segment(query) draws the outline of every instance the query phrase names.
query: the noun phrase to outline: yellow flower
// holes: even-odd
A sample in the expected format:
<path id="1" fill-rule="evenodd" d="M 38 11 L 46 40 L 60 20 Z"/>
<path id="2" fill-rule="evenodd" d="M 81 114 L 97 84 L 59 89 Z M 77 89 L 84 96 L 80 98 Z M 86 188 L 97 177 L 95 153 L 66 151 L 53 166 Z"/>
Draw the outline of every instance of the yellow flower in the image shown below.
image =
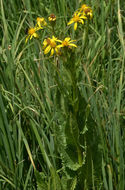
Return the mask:
<path id="1" fill-rule="evenodd" d="M 41 17 L 37 17 L 37 25 L 40 27 L 48 25 L 47 24 L 44 18 L 43 17 L 39 18 Z"/>
<path id="2" fill-rule="evenodd" d="M 56 16 L 53 14 L 51 14 L 48 18 L 49 21 L 51 22 L 55 22 L 56 20 Z"/>
<path id="3" fill-rule="evenodd" d="M 59 47 L 57 48 L 66 47 L 78 47 L 76 45 L 71 42 L 75 42 L 77 40 L 71 40 L 71 38 L 70 37 L 66 37 L 63 41 L 59 41 L 62 43 L 56 47 Z"/>
<path id="4" fill-rule="evenodd" d="M 45 50 L 44 49 L 44 54 L 47 54 L 51 51 L 50 57 L 51 56 L 54 54 L 55 51 L 58 55 L 59 49 L 56 42 L 60 42 L 61 41 L 56 38 L 57 37 L 52 36 L 52 39 L 50 38 L 45 39 L 43 42 L 43 47 Z"/>
<path id="5" fill-rule="evenodd" d="M 81 10 L 83 10 L 88 7 L 86 4 L 83 4 L 80 9 Z"/>
<path id="6" fill-rule="evenodd" d="M 40 29 L 35 27 L 33 28 L 29 28 L 27 33 L 28 33 L 27 37 L 26 38 L 26 42 L 25 40 L 26 44 L 28 40 L 30 37 L 30 41 L 34 36 L 34 38 L 38 38 L 38 34 L 35 32 Z"/>
<path id="7" fill-rule="evenodd" d="M 83 13 L 83 14 L 91 19 L 93 16 L 92 10 L 91 7 L 87 6 L 89 5 L 83 4 L 80 9 L 80 12 Z"/>
<path id="8" fill-rule="evenodd" d="M 74 23 L 74 30 L 78 29 L 77 28 L 77 23 L 81 23 L 84 24 L 84 19 L 88 19 L 87 18 L 83 13 L 81 16 L 81 12 L 75 12 L 72 19 L 68 22 L 68 26 L 69 25 L 73 23 Z"/>

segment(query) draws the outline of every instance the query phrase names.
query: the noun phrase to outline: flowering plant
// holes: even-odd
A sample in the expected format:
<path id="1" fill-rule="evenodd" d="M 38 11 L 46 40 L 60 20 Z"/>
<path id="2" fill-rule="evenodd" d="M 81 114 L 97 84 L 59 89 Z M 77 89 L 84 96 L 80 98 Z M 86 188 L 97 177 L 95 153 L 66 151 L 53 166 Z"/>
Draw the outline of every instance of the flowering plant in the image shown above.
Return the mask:
<path id="1" fill-rule="evenodd" d="M 79 171 L 83 166 L 85 162 L 86 154 L 86 149 L 85 142 L 80 142 L 79 138 L 83 138 L 84 134 L 87 130 L 85 124 L 88 118 L 88 114 L 82 118 L 83 113 L 83 108 L 87 109 L 87 113 L 89 113 L 89 107 L 84 99 L 81 94 L 78 84 L 80 81 L 79 62 L 81 55 L 82 57 L 83 51 L 80 55 L 79 45 L 80 41 L 78 38 L 77 32 L 85 30 L 86 38 L 87 40 L 89 21 L 92 17 L 92 9 L 86 5 L 82 5 L 79 9 L 75 11 L 72 17 L 67 24 L 66 28 L 67 36 L 63 32 L 59 33 L 59 32 L 56 28 L 58 17 L 52 13 L 48 18 L 48 22 L 42 17 L 38 17 L 35 27 L 28 30 L 28 34 L 26 38 L 26 43 L 30 39 L 35 38 L 40 39 L 38 33 L 42 32 L 42 36 L 44 32 L 44 37 L 42 37 L 42 43 L 37 40 L 35 41 L 39 42 L 40 50 L 41 55 L 42 53 L 42 59 L 43 63 L 48 63 L 49 67 L 51 67 L 53 75 L 54 84 L 56 87 L 53 103 L 55 105 L 53 109 L 55 112 L 56 117 L 58 121 L 58 127 L 56 123 L 52 129 L 57 137 L 58 150 L 62 161 L 64 170 L 67 175 L 70 175 L 67 170 Z M 84 30 L 80 28 L 84 23 L 86 27 L 85 26 Z M 86 44 L 84 40 L 84 49 Z M 73 24 L 73 30 L 71 29 Z M 60 122 L 64 120 L 64 123 Z M 57 121 L 54 122 L 57 123 Z M 70 151 L 67 150 L 70 149 Z"/>

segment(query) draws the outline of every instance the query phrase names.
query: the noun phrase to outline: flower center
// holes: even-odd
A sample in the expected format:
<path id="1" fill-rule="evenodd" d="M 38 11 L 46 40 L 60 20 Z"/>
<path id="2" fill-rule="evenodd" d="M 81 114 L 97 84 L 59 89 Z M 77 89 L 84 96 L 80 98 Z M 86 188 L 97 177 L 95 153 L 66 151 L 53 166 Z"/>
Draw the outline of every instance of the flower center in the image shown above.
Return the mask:
<path id="1" fill-rule="evenodd" d="M 64 46 L 68 46 L 70 44 L 66 41 L 63 41 L 62 44 Z"/>
<path id="2" fill-rule="evenodd" d="M 79 20 L 79 16 L 77 15 L 73 17 L 74 22 L 78 22 Z"/>
<path id="3" fill-rule="evenodd" d="M 48 45 L 50 45 L 51 42 L 50 39 L 48 39 L 46 40 Z"/>
<path id="4" fill-rule="evenodd" d="M 41 21 L 41 18 L 39 17 L 37 17 L 37 22 Z"/>
<path id="5" fill-rule="evenodd" d="M 91 12 L 91 9 L 89 8 L 85 8 L 84 11 L 86 15 L 87 13 Z"/>
<path id="6" fill-rule="evenodd" d="M 54 48 L 56 47 L 56 42 L 53 40 L 51 40 L 50 45 L 53 49 Z"/>
<path id="7" fill-rule="evenodd" d="M 28 31 L 28 34 L 31 35 L 35 33 L 35 29 L 34 28 L 30 28 Z"/>
<path id="8" fill-rule="evenodd" d="M 57 17 L 53 14 L 50 15 L 50 17 L 53 19 Z"/>
<path id="9" fill-rule="evenodd" d="M 56 20 L 56 16 L 53 14 L 52 13 L 49 17 L 49 21 L 55 21 Z"/>

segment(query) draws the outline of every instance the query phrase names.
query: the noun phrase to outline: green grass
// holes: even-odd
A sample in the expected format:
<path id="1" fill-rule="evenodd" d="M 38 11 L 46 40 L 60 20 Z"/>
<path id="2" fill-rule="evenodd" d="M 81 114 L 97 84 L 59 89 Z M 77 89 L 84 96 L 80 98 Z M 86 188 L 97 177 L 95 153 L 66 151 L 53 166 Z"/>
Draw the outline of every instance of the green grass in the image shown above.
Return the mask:
<path id="1" fill-rule="evenodd" d="M 72 26 L 67 27 L 67 23 L 76 9 L 81 5 L 79 1 L 57 0 L 59 1 L 51 0 L 39 1 L 32 0 L 28 1 L 20 0 L 0 0 L 0 70 L 0 176 L 0 189 L 11 190 L 11 189 L 57 190 L 125 190 L 125 184 L 125 103 L 124 99 L 125 95 L 125 37 L 125 2 L 121 0 L 97 0 L 81 2 L 87 4 L 93 8 L 93 17 L 88 26 L 86 24 L 74 32 Z M 47 37 L 51 37 L 51 30 L 44 30 L 39 33 L 41 41 L 34 39 L 25 44 L 26 32 L 27 27 L 34 26 L 37 16 L 43 16 L 46 20 L 52 12 L 57 16 L 57 20 L 55 34 L 60 40 L 69 35 L 73 39 L 77 39 L 78 48 L 70 53 L 66 53 L 62 58 L 50 58 L 48 55 L 44 56 L 42 48 L 43 39 Z"/>

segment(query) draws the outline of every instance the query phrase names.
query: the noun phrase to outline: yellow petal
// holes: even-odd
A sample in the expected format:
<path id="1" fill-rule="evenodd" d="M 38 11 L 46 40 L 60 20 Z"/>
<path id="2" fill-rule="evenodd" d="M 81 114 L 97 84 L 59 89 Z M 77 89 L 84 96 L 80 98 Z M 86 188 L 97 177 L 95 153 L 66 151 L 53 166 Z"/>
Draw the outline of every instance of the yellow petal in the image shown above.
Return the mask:
<path id="1" fill-rule="evenodd" d="M 83 15 L 79 17 L 82 19 L 87 19 L 87 17 Z"/>
<path id="2" fill-rule="evenodd" d="M 84 23 L 84 22 L 81 18 L 79 21 L 79 23 L 85 24 Z"/>
<path id="3" fill-rule="evenodd" d="M 40 27 L 35 27 L 35 31 L 37 31 L 41 29 L 43 29 L 43 27 L 39 26 Z"/>
<path id="4" fill-rule="evenodd" d="M 77 22 L 75 22 L 74 26 L 74 30 L 78 29 L 77 28 Z"/>
<path id="5" fill-rule="evenodd" d="M 62 45 L 58 45 L 56 49 L 55 47 L 55 51 L 58 47 L 58 49 L 64 46 L 61 44 Z M 58 51 L 58 50 L 57 49 L 57 51 Z"/>
<path id="6" fill-rule="evenodd" d="M 56 41 L 62 43 L 62 41 L 57 39 Z"/>
<path id="7" fill-rule="evenodd" d="M 47 46 L 47 42 L 46 38 L 43 42 L 43 45 L 46 46 Z"/>
<path id="8" fill-rule="evenodd" d="M 50 56 L 52 56 L 54 53 L 54 49 L 52 47 Z"/>
<path id="9" fill-rule="evenodd" d="M 69 42 L 71 38 L 69 37 L 67 37 L 63 40 Z"/>
<path id="10" fill-rule="evenodd" d="M 33 35 L 31 35 L 30 37 L 30 41 L 32 39 Z"/>
<path id="11" fill-rule="evenodd" d="M 59 51 L 59 47 L 57 45 L 55 48 L 56 53 L 60 52 Z M 62 47 L 63 47 L 63 46 L 62 45 Z"/>
<path id="12" fill-rule="evenodd" d="M 37 22 L 37 23 L 40 28 L 41 26 L 40 21 Z"/>
<path id="13" fill-rule="evenodd" d="M 77 47 L 77 45 L 73 44 L 69 44 L 69 46 Z"/>
<path id="14" fill-rule="evenodd" d="M 32 35 L 36 38 L 38 38 L 38 34 L 36 33 L 35 33 Z"/>
<path id="15" fill-rule="evenodd" d="M 90 20 L 93 16 L 93 14 L 91 12 L 87 14 L 90 18 Z"/>
<path id="16" fill-rule="evenodd" d="M 55 41 L 58 39 L 54 36 L 52 36 L 52 39 Z"/>
<path id="17" fill-rule="evenodd" d="M 79 16 L 81 13 L 82 12 L 78 12 L 77 15 Z"/>
<path id="18" fill-rule="evenodd" d="M 69 25 L 73 23 L 74 21 L 71 19 L 68 23 L 67 25 Z"/>
<path id="19" fill-rule="evenodd" d="M 47 47 L 44 51 L 44 54 L 50 53 L 48 52 L 51 50 L 51 46 L 50 45 L 48 46 Z"/>
<path id="20" fill-rule="evenodd" d="M 70 40 L 70 43 L 73 42 L 77 41 L 75 40 Z"/>
<path id="21" fill-rule="evenodd" d="M 28 35 L 26 38 L 25 42 L 26 44 L 30 36 Z"/>

